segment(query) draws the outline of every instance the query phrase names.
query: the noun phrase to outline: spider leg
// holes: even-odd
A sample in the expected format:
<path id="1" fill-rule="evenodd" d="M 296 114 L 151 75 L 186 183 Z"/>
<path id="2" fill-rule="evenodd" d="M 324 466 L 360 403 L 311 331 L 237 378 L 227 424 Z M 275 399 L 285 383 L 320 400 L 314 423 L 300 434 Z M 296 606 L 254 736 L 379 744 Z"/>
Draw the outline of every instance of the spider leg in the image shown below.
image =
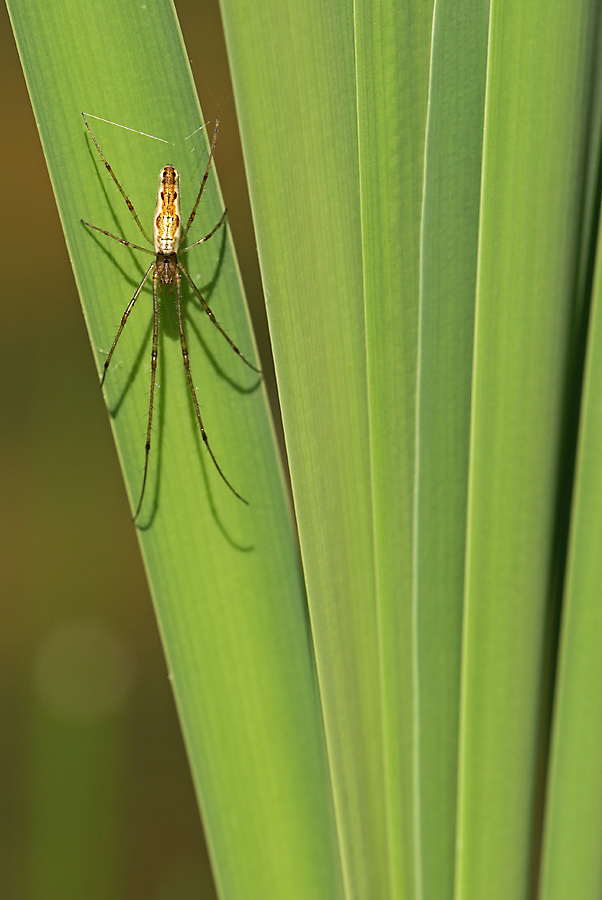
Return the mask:
<path id="1" fill-rule="evenodd" d="M 219 465 L 209 443 L 202 420 L 198 401 L 191 374 L 188 351 L 185 336 L 182 310 L 181 277 L 178 271 L 175 276 L 177 292 L 177 311 L 181 348 L 185 368 L 188 382 L 201 435 L 217 471 L 223 480 L 235 496 L 248 506 L 248 501 L 243 498 L 235 489 L 227 479 Z"/>
<path id="2" fill-rule="evenodd" d="M 186 252 L 190 249 L 210 239 L 221 226 L 223 223 L 227 213 L 227 209 L 225 209 L 219 221 L 212 231 L 199 240 L 180 250 L 179 252 L 182 253 Z"/>
<path id="3" fill-rule="evenodd" d="M 122 244 L 134 249 L 153 255 L 155 255 L 153 251 L 147 248 L 136 245 L 129 241 L 122 239 L 103 229 L 90 223 L 89 223 L 82 219 L 81 221 L 85 226 L 98 231 Z"/>
<path id="4" fill-rule="evenodd" d="M 151 442 L 151 431 L 152 423 L 158 352 L 158 326 L 159 322 L 158 299 L 158 285 L 159 275 L 156 269 L 153 275 L 153 334 L 151 364 L 151 376 L 149 406 L 147 432 L 145 448 L 145 458 L 144 471 L 141 491 L 137 507 L 132 521 L 136 520 L 140 512 L 145 491 L 148 471 L 149 457 Z"/>
<path id="5" fill-rule="evenodd" d="M 195 203 L 187 223 L 181 235 L 181 240 L 184 240 L 194 220 L 197 210 L 208 176 L 216 144 L 219 125 L 219 117 L 216 117 L 216 122 L 214 134 L 211 145 L 207 165 Z"/>
<path id="6" fill-rule="evenodd" d="M 154 261 L 147 270 L 134 295 L 130 301 L 123 315 L 116 335 L 108 355 L 105 361 L 101 383 L 101 387 L 103 386 L 109 365 L 113 354 L 124 327 L 137 299 L 139 296 L 150 273 L 156 265 Z"/>
<path id="7" fill-rule="evenodd" d="M 262 374 L 261 370 L 256 367 L 244 356 L 217 321 L 212 311 L 200 293 L 189 274 L 183 265 L 178 260 L 178 268 L 183 273 L 199 300 L 202 308 L 213 324 L 222 335 L 234 351 L 246 365 L 258 374 Z"/>
<path id="8" fill-rule="evenodd" d="M 148 235 L 141 223 L 130 200 L 125 193 L 106 158 L 87 121 L 84 113 L 82 111 L 82 116 L 86 127 L 106 168 L 117 187 L 136 223 L 139 229 L 147 241 L 153 246 L 153 242 Z"/>

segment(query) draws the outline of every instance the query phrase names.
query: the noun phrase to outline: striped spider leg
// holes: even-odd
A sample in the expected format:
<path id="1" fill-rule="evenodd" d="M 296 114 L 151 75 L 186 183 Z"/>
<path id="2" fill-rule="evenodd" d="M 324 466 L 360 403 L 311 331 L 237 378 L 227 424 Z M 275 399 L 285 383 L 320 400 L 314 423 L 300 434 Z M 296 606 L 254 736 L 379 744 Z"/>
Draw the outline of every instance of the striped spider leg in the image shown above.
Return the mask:
<path id="1" fill-rule="evenodd" d="M 242 353 L 220 325 L 178 256 L 209 240 L 223 224 L 226 214 L 226 209 L 215 227 L 205 236 L 180 250 L 180 241 L 185 239 L 194 220 L 208 176 L 217 140 L 219 122 L 217 118 L 206 169 L 191 213 L 183 230 L 180 206 L 179 172 L 172 166 L 167 164 L 160 172 L 152 241 L 142 225 L 134 208 L 111 168 L 83 113 L 85 125 L 108 172 L 116 185 L 140 231 L 153 250 L 135 244 L 81 219 L 84 225 L 128 247 L 152 255 L 153 259 L 122 316 L 120 324 L 105 362 L 101 382 L 102 388 L 115 349 L 130 314 L 148 279 L 152 276 L 153 294 L 153 326 L 150 393 L 143 479 L 139 500 L 133 519 L 137 518 L 141 509 L 147 482 L 158 352 L 158 334 L 159 312 L 158 293 L 161 285 L 176 286 L 176 306 L 181 350 L 189 388 L 201 436 L 217 471 L 232 493 L 244 503 L 248 504 L 226 477 L 217 461 L 206 434 L 191 373 L 182 310 L 182 274 L 187 281 L 207 316 L 240 359 L 255 372 L 262 374 Z"/>

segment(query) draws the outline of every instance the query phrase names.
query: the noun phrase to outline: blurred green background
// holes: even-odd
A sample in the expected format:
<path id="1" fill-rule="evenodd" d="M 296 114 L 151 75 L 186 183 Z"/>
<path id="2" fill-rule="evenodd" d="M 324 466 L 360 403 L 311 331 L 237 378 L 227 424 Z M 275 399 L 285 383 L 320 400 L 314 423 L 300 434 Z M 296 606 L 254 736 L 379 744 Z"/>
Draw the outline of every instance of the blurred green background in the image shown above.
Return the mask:
<path id="1" fill-rule="evenodd" d="M 0 521 L 2 628 L 0 661 L 1 757 L 0 867 L 4 896 L 12 900 L 71 897 L 160 900 L 215 897 L 199 816 L 152 609 L 104 405 L 33 115 L 6 13 L 2 7 L 0 69 L 4 92 L 4 122 L 0 137 L 4 193 L 14 200 L 9 216 L 2 216 L 3 272 L 1 351 L 2 415 L 0 441 L 2 515 Z M 178 12 L 206 120 L 221 116 L 216 162 L 264 363 L 269 355 L 261 289 L 236 119 L 217 2 L 203 0 L 201 16 L 198 2 L 180 0 Z M 268 367 L 265 375 L 273 399 L 273 379 Z M 141 453 L 145 413 L 141 412 Z"/>

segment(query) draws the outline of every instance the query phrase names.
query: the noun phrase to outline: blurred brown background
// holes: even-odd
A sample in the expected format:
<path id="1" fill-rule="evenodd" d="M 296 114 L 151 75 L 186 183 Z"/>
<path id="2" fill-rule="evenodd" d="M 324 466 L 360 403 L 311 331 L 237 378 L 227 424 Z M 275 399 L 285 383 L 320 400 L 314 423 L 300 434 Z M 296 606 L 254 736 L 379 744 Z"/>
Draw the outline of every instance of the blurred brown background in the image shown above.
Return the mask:
<path id="1" fill-rule="evenodd" d="M 17 204 L 1 223 L 3 255 L 2 278 L 0 472 L 1 635 L 0 640 L 0 861 L 2 896 L 14 900 L 73 898 L 124 900 L 182 900 L 215 897 L 198 813 L 159 640 L 101 393 L 34 120 L 6 12 L 2 7 L 0 30 L 0 75 L 4 88 L 0 156 L 3 172 L 9 162 Z M 243 168 L 217 2 L 180 0 L 178 10 L 206 120 L 221 115 L 217 165 L 264 360 L 268 357 L 261 291 Z"/>

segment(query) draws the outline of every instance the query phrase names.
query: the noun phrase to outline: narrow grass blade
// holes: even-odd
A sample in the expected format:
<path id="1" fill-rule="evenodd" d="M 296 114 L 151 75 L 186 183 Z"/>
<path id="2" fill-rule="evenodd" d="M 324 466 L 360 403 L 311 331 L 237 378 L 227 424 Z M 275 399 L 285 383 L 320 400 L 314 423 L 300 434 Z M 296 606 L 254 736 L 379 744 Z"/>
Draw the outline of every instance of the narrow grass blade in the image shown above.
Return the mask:
<path id="1" fill-rule="evenodd" d="M 600 865 L 600 847 L 602 843 L 602 770 L 600 766 L 600 749 L 602 743 L 602 607 L 600 603 L 602 527 L 602 471 L 600 465 L 602 453 L 602 407 L 598 399 L 602 380 L 602 247 L 598 243 L 598 270 L 595 284 L 583 405 L 576 484 L 561 637 L 561 647 L 554 713 L 553 741 L 548 781 L 540 894 L 541 900 L 560 900 L 572 896 L 585 900 L 595 900 L 602 895 L 602 871 Z"/>
<path id="2" fill-rule="evenodd" d="M 583 1 L 569 6 L 562 2 L 522 4 L 491 3 L 478 268 L 463 665 L 456 900 L 485 896 L 490 900 L 529 897 L 536 819 L 535 805 L 541 704 L 546 680 L 545 652 L 557 573 L 555 555 L 559 512 L 565 487 L 561 462 L 567 416 L 564 404 L 571 395 L 569 361 L 583 306 L 575 292 L 589 127 L 582 110 L 589 108 L 597 4 Z"/>
<path id="3" fill-rule="evenodd" d="M 221 3 L 247 169 L 266 298 L 316 651 L 347 897 L 386 897 L 389 893 L 383 771 L 379 642 L 375 589 L 371 475 L 356 90 L 356 71 L 353 8 L 342 0 L 328 3 L 267 2 L 253 8 L 253 15 L 241 0 L 225 0 Z"/>
<path id="4" fill-rule="evenodd" d="M 240 363 L 189 294 L 185 294 L 188 346 L 206 428 L 221 466 L 251 505 L 245 507 L 227 489 L 204 453 L 186 384 L 171 295 L 162 297 L 162 332 L 151 470 L 139 534 L 207 831 L 219 892 L 226 898 L 337 897 L 339 873 L 315 672 L 294 536 L 265 397 L 257 378 Z M 80 113 L 92 115 L 95 133 L 145 226 L 150 227 L 156 198 L 157 172 L 168 162 L 180 168 L 183 206 L 190 209 L 208 157 L 201 116 L 173 6 L 165 1 L 131 7 L 109 0 L 38 6 L 13 1 L 10 11 L 99 369 L 143 269 L 135 253 L 83 228 L 81 218 L 140 243 L 142 239 L 87 135 Z M 149 383 L 149 294 L 144 292 L 128 322 L 107 376 L 106 393 L 126 482 L 135 507 L 141 483 Z M 208 243 L 187 255 L 187 265 L 222 325 L 251 359 L 254 353 L 237 267 L 226 228 Z M 198 238 L 216 223 L 224 209 L 212 175 L 190 237 Z M 162 138 L 168 145 L 107 123 L 111 122 Z"/>
<path id="5" fill-rule="evenodd" d="M 417 847 L 414 826 L 414 704 L 412 658 L 412 544 L 420 225 L 424 160 L 424 143 L 433 3 L 412 1 L 394 4 L 355 3 L 356 70 L 362 243 L 376 580 L 382 679 L 384 759 L 389 873 L 388 898 L 415 897 Z"/>
<path id="6" fill-rule="evenodd" d="M 422 215 L 416 482 L 414 602 L 414 632 L 416 663 L 417 768 L 416 827 L 420 863 L 420 897 L 451 898 L 454 878 L 458 730 L 471 397 L 474 320 L 489 9 L 489 0 L 472 0 L 461 4 L 437 0 L 434 12 Z"/>

